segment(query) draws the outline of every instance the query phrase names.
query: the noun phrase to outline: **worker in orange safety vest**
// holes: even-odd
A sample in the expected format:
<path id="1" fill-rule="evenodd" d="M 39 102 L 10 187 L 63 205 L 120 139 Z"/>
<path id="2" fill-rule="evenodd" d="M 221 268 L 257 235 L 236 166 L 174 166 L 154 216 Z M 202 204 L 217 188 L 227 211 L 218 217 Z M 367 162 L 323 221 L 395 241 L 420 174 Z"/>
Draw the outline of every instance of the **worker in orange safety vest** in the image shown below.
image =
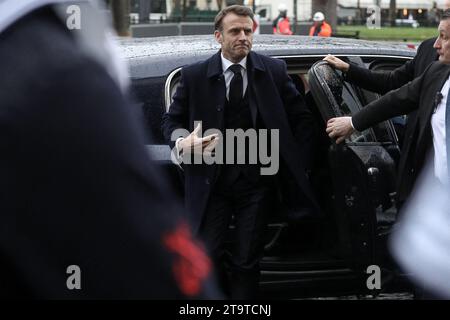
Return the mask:
<path id="1" fill-rule="evenodd" d="M 332 34 L 332 29 L 330 25 L 325 21 L 325 17 L 323 13 L 321 12 L 316 12 L 313 17 L 314 24 L 313 25 L 310 29 L 309 34 L 309 36 L 313 36 L 330 37 Z"/>
<path id="2" fill-rule="evenodd" d="M 274 20 L 273 25 L 273 33 L 275 34 L 288 35 L 292 35 L 293 33 L 291 29 L 289 18 L 287 16 L 287 8 L 285 4 L 280 4 L 278 7 L 279 14 L 277 18 Z"/>

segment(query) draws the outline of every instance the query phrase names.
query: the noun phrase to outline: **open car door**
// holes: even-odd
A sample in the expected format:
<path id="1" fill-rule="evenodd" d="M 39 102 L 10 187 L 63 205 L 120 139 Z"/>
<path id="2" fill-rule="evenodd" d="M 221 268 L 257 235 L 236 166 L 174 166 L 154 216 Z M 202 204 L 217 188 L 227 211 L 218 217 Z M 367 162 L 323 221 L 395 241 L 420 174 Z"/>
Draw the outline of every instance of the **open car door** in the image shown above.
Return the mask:
<path id="1" fill-rule="evenodd" d="M 396 212 L 394 202 L 396 165 L 393 157 L 398 151 L 397 141 L 392 133 L 392 124 L 385 122 L 376 127 L 360 132 L 356 132 L 343 143 L 337 145 L 330 139 L 327 154 L 333 187 L 333 206 L 334 214 L 338 227 L 340 247 L 364 272 L 366 267 L 372 264 L 382 265 L 387 251 L 385 241 L 391 226 L 395 220 Z M 309 82 L 312 95 L 322 117 L 325 122 L 334 117 L 345 116 L 350 116 L 362 108 L 360 100 L 352 86 L 344 81 L 340 72 L 333 69 L 325 61 L 319 61 L 312 66 L 309 72 Z"/>

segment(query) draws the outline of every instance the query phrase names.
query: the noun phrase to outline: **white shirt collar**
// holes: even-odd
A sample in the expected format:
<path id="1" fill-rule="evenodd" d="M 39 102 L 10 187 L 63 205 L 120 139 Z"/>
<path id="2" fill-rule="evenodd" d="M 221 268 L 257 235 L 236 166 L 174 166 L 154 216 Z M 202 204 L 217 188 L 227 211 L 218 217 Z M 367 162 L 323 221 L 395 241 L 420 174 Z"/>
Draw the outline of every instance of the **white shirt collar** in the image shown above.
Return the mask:
<path id="1" fill-rule="evenodd" d="M 223 53 L 221 53 L 221 57 L 222 65 L 223 72 L 226 72 L 231 65 L 236 64 L 227 59 L 223 56 Z M 237 64 L 240 64 L 246 71 L 246 66 L 247 56 L 246 56 Z"/>

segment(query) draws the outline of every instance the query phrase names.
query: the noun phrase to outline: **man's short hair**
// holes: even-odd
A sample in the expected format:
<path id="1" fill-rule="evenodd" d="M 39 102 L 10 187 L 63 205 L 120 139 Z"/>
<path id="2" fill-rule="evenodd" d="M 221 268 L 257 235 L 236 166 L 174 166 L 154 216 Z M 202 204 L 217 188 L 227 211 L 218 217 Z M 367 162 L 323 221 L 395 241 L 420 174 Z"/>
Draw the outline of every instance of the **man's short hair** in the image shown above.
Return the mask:
<path id="1" fill-rule="evenodd" d="M 239 16 L 250 17 L 253 22 L 254 18 L 254 15 L 252 9 L 248 7 L 239 5 L 233 5 L 223 9 L 219 12 L 215 18 L 214 25 L 215 30 L 220 31 L 223 29 L 222 22 L 225 16 L 230 13 L 233 13 Z"/>
<path id="2" fill-rule="evenodd" d="M 440 19 L 441 21 L 445 20 L 450 19 L 450 9 L 446 9 L 442 14 Z"/>

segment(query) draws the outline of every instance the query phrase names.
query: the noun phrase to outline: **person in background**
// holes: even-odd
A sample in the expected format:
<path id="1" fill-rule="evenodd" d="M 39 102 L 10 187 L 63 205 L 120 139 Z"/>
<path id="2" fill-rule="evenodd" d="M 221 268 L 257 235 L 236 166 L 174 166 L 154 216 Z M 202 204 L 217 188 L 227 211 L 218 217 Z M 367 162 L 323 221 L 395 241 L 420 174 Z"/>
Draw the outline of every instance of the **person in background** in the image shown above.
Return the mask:
<path id="1" fill-rule="evenodd" d="M 330 25 L 325 21 L 325 17 L 323 13 L 319 11 L 314 14 L 313 19 L 313 25 L 310 29 L 309 34 L 309 36 L 311 36 L 330 37 L 332 34 L 332 29 Z"/>
<path id="2" fill-rule="evenodd" d="M 293 33 L 291 29 L 291 27 L 289 19 L 287 16 L 287 8 L 285 4 L 280 4 L 278 7 L 279 14 L 277 18 L 273 21 L 273 32 L 274 34 L 285 35 L 292 35 Z"/>

